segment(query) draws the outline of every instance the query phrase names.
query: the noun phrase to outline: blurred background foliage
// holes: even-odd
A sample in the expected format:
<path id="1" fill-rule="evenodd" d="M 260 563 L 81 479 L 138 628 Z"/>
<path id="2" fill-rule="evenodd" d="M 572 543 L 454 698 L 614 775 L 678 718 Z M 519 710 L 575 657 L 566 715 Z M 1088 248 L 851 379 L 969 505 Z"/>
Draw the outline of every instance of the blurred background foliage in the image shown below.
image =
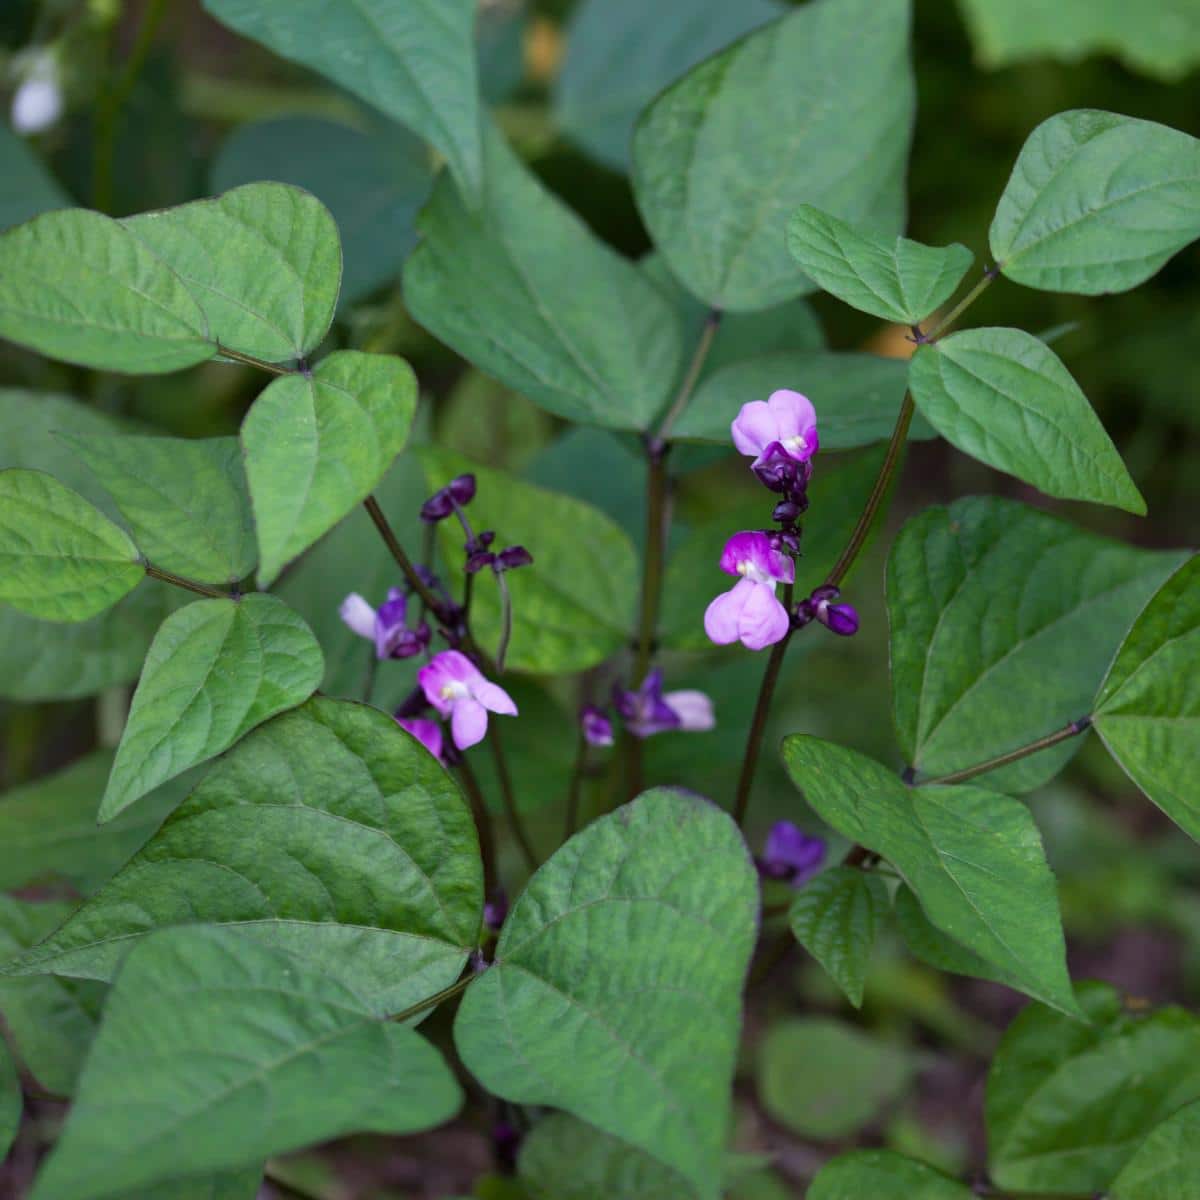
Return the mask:
<path id="1" fill-rule="evenodd" d="M 119 215 L 176 204 L 261 177 L 304 185 L 326 201 L 340 223 L 347 259 L 343 303 L 327 346 L 400 352 L 415 364 L 424 396 L 420 436 L 597 504 L 641 542 L 643 469 L 635 447 L 600 430 L 569 429 L 460 361 L 407 318 L 396 281 L 436 165 L 413 137 L 315 77 L 218 26 L 195 1 L 7 0 L 0 7 L 0 86 L 10 98 L 37 49 L 52 48 L 65 92 L 64 116 L 27 140 L 0 127 L 0 227 L 54 204 L 77 203 Z M 895 763 L 882 584 L 886 543 L 908 514 L 974 491 L 1010 494 L 1120 539 L 1150 547 L 1195 544 L 1200 493 L 1200 248 L 1191 247 L 1135 292 L 1095 300 L 997 284 L 976 305 L 974 324 L 1015 324 L 1050 336 L 1112 434 L 1149 503 L 1149 518 L 1049 501 L 935 441 L 914 443 L 883 536 L 855 570 L 847 592 L 863 614 L 863 633 L 849 642 L 810 634 L 792 650 L 769 737 L 800 730 L 838 739 Z M 765 955 L 758 969 L 771 985 L 752 991 L 738 1142 L 772 1157 L 733 1164 L 733 1194 L 748 1200 L 794 1194 L 835 1145 L 884 1143 L 961 1173 L 981 1162 L 980 1094 L 988 1053 L 1020 1001 L 1001 987 L 943 976 L 915 962 L 892 937 L 876 955 L 862 1016 L 852 1016 L 825 976 L 797 952 Z M 917 0 L 914 45 L 919 104 L 910 178 L 910 236 L 932 244 L 962 241 L 984 262 L 992 210 L 1025 137 L 1042 119 L 1068 108 L 1098 106 L 1200 134 L 1200 5 L 1193 0 L 1060 0 Z M 616 248 L 635 258 L 649 249 L 625 173 L 624 146 L 635 111 L 683 68 L 779 10 L 773 0 L 716 5 L 698 0 L 482 0 L 478 35 L 482 85 L 502 127 L 544 182 Z M 1031 798 L 1060 884 L 1074 976 L 1098 976 L 1154 1003 L 1190 1001 L 1200 981 L 1200 858 L 1092 743 L 1057 782 Z M 38 800 L 45 776 L 112 742 L 132 678 L 165 602 L 153 592 L 122 626 L 127 662 L 116 687 L 68 686 L 38 673 L 39 640 L 24 624 L 0 618 L 0 818 Z M 261 380 L 227 365 L 140 379 L 94 374 L 0 345 L 0 387 L 71 396 L 91 406 L 98 424 L 118 420 L 181 436 L 234 434 Z M 326 1197 L 450 1196 L 490 1169 L 487 1140 L 467 1123 L 396 1146 L 368 1139 L 287 1165 L 301 1188 Z M 721 798 L 731 793 L 762 662 L 740 651 L 697 653 L 684 632 L 667 640 L 670 687 L 699 686 L 717 698 L 718 729 L 703 740 L 668 734 L 647 744 L 647 775 Z M 329 692 L 358 695 L 367 666 L 362 647 L 338 623 L 336 605 L 350 589 L 378 598 L 391 582 L 391 566 L 359 513 L 285 576 L 280 592 L 312 623 L 330 658 Z M 578 692 L 562 681 L 515 680 L 523 718 L 506 731 L 521 800 L 546 850 L 558 836 Z M 726 457 L 692 450 L 678 456 L 676 549 L 715 515 L 762 501 L 747 473 Z M 907 355 L 906 334 L 819 295 L 795 306 L 791 338 L 803 326 L 834 348 Z M 0 466 L 50 453 L 51 403 L 0 390 Z M 753 845 L 773 818 L 797 816 L 798 799 L 773 755 L 760 773 L 750 837 Z M 402 461 L 384 486 L 385 507 L 412 536 L 424 484 L 414 462 Z M 127 851 L 123 843 L 29 896 L 85 894 Z M 374 701 L 393 705 L 412 684 L 408 664 L 390 663 L 375 679 Z M 807 537 L 816 547 L 839 491 L 830 487 L 827 510 L 815 496 Z M 754 349 L 771 349 L 772 330 L 744 319 L 735 335 Z M 476 1184 L 479 1197 L 527 1194 L 499 1177 Z M 707 597 L 720 582 L 714 570 L 686 585 Z M 74 797 L 103 774 L 93 763 L 75 777 Z M 584 697 L 601 698 L 612 677 L 585 678 Z M 822 455 L 817 475 L 834 472 L 837 456 Z"/>

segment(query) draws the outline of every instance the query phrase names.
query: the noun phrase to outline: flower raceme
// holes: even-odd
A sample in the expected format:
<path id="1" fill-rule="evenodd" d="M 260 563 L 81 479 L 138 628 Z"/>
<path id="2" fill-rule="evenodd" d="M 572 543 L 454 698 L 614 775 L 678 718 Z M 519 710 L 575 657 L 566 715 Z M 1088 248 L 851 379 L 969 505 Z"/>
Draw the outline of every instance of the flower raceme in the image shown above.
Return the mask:
<path id="1" fill-rule="evenodd" d="M 734 535 L 726 543 L 720 562 L 721 569 L 731 576 L 740 576 L 739 582 L 729 591 L 715 598 L 708 607 L 704 620 L 706 634 L 715 644 L 724 645 L 739 641 L 748 649 L 760 650 L 783 639 L 788 632 L 790 619 L 787 611 L 775 595 L 777 582 L 792 583 L 796 574 L 793 560 L 779 550 L 768 533 L 745 530 Z"/>
<path id="2" fill-rule="evenodd" d="M 450 718 L 452 739 L 457 749 L 464 750 L 482 740 L 487 730 L 489 712 L 516 717 L 518 711 L 515 703 L 505 690 L 486 679 L 470 660 L 459 651 L 447 650 L 439 653 L 418 672 L 418 681 L 428 702 L 443 716 Z"/>

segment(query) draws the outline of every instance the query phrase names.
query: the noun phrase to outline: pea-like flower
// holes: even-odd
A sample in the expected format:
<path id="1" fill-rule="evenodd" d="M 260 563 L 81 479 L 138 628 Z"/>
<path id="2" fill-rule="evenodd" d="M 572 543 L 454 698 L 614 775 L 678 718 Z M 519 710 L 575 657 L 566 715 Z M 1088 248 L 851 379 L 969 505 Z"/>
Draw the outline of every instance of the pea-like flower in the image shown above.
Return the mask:
<path id="1" fill-rule="evenodd" d="M 52 50 L 42 50 L 32 54 L 24 61 L 21 80 L 13 96 L 10 119 L 13 130 L 23 136 L 35 135 L 46 131 L 58 122 L 64 110 L 64 98 L 60 71 L 56 55 Z"/>
<path id="2" fill-rule="evenodd" d="M 587 745 L 605 747 L 613 745 L 614 739 L 612 721 L 604 710 L 594 705 L 584 705 L 580 712 L 580 727 Z"/>
<path id="3" fill-rule="evenodd" d="M 394 588 L 389 590 L 385 603 L 376 610 L 358 593 L 348 594 L 339 609 L 339 614 L 346 625 L 355 633 L 374 642 L 378 659 L 411 657 L 423 651 L 429 644 L 431 635 L 428 627 L 423 621 L 415 628 L 409 628 L 407 621 L 408 597 L 399 589 Z"/>
<path id="4" fill-rule="evenodd" d="M 636 691 L 615 687 L 613 693 L 614 705 L 629 732 L 635 737 L 644 738 L 663 732 L 674 730 L 701 732 L 712 729 L 715 724 L 712 702 L 708 696 L 697 690 L 683 690 L 666 693 L 662 691 L 663 673 L 660 668 L 648 673 L 640 687 Z"/>
<path id="5" fill-rule="evenodd" d="M 803 394 L 781 388 L 772 393 L 766 401 L 752 401 L 743 405 L 731 426 L 732 439 L 737 450 L 744 455 L 756 457 L 752 466 L 756 471 L 782 459 L 797 463 L 806 463 L 816 454 L 819 446 L 815 408 Z"/>
<path id="6" fill-rule="evenodd" d="M 793 887 L 800 887 L 818 872 L 825 858 L 827 847 L 824 839 L 806 834 L 792 822 L 784 820 L 775 823 L 768 833 L 763 854 L 756 859 L 759 872 L 765 878 L 785 881 Z"/>
<path id="7" fill-rule="evenodd" d="M 801 627 L 815 619 L 839 636 L 852 636 L 858 631 L 860 621 L 856 610 L 851 604 L 835 603 L 841 591 L 833 585 L 823 585 L 813 590 L 809 598 L 801 602 L 796 609 L 796 624 Z"/>
<path id="8" fill-rule="evenodd" d="M 457 749 L 464 750 L 478 743 L 486 735 L 489 712 L 516 717 L 518 712 L 516 704 L 505 690 L 487 679 L 462 652 L 447 650 L 439 653 L 418 672 L 418 681 L 429 703 L 444 717 L 450 717 L 452 739 Z"/>
<path id="9" fill-rule="evenodd" d="M 398 718 L 397 722 L 403 729 L 419 741 L 427 751 L 442 762 L 444 745 L 442 728 L 437 722 L 422 718 Z"/>
<path id="10" fill-rule="evenodd" d="M 776 596 L 776 584 L 794 582 L 795 566 L 793 560 L 776 548 L 770 536 L 764 532 L 746 531 L 733 535 L 727 542 L 720 560 L 720 568 L 730 575 L 741 577 L 735 586 L 712 601 L 705 614 L 704 622 L 706 634 L 715 644 L 724 645 L 739 641 L 748 649 L 760 650 L 785 638 L 789 627 L 789 615 Z"/>

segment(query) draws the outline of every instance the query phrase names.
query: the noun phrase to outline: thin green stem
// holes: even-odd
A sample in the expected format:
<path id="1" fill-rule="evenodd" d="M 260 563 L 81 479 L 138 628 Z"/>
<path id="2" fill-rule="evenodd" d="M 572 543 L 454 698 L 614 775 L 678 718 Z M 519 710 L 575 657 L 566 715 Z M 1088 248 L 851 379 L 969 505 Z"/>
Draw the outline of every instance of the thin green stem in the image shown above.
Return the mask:
<path id="1" fill-rule="evenodd" d="M 503 571 L 498 571 L 495 576 L 501 597 L 502 623 L 501 634 L 496 656 L 496 667 L 498 673 L 503 673 L 508 649 L 511 639 L 513 624 L 512 605 L 510 592 Z"/>
<path id="2" fill-rule="evenodd" d="M 220 599 L 238 599 L 229 592 L 201 583 L 159 568 L 146 561 L 144 568 L 147 576 L 173 585 L 206 597 Z"/>
<path id="3" fill-rule="evenodd" d="M 1071 722 L 1063 728 L 1018 748 L 969 767 L 934 778 L 919 781 L 918 786 L 945 785 L 961 783 L 980 775 L 1000 768 L 1054 746 L 1086 732 L 1092 726 L 1092 717 L 1088 715 Z"/>
<path id="4" fill-rule="evenodd" d="M 302 373 L 293 368 L 285 367 L 232 349 L 218 343 L 217 350 L 218 354 L 224 358 L 246 365 L 250 366 L 276 376 L 288 376 Z"/>
<path id="5" fill-rule="evenodd" d="M 976 284 L 938 323 L 924 338 L 921 344 L 929 344 L 941 338 L 990 285 L 999 273 L 999 264 L 987 270 L 983 276 Z"/>
<path id="6" fill-rule="evenodd" d="M 390 1022 L 403 1022 L 463 992 L 479 976 L 472 971 L 451 985 L 389 1017 Z"/>
<path id="7" fill-rule="evenodd" d="M 470 806 L 478 834 L 484 878 L 484 897 L 491 897 L 495 892 L 498 881 L 494 828 L 477 779 L 468 759 L 464 755 L 456 767 Z"/>
<path id="8" fill-rule="evenodd" d="M 588 755 L 588 743 L 581 724 L 578 739 L 575 759 L 570 780 L 566 811 L 563 839 L 564 843 L 572 837 L 577 828 L 583 781 Z"/>
<path id="9" fill-rule="evenodd" d="M 536 871 L 539 865 L 539 859 L 529 839 L 517 808 L 511 779 L 499 732 L 495 722 L 489 722 L 488 738 L 493 756 L 500 786 L 502 800 L 512 833 L 522 853 L 530 872 Z"/>
<path id="10" fill-rule="evenodd" d="M 711 308 L 707 314 L 696 349 L 680 387 L 658 430 L 655 440 L 661 443 L 667 442 L 674 424 L 686 409 L 709 354 L 723 315 L 721 309 Z"/>
<path id="11" fill-rule="evenodd" d="M 734 818 L 738 825 L 742 827 L 746 815 L 774 691 L 780 674 L 785 654 L 794 631 L 790 627 L 786 635 L 772 647 L 763 676 L 748 736 L 735 799 Z M 784 589 L 783 606 L 790 611 L 793 600 L 794 584 L 787 584 Z"/>

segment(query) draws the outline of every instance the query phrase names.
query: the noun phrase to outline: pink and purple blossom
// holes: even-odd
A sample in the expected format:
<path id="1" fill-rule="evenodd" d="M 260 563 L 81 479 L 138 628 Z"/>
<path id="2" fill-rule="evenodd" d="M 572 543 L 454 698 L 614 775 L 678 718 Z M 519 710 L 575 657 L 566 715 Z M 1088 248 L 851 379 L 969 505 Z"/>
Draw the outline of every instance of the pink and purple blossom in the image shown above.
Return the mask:
<path id="1" fill-rule="evenodd" d="M 614 704 L 626 727 L 633 736 L 643 738 L 671 730 L 702 732 L 714 728 L 715 720 L 711 699 L 701 691 L 683 690 L 666 693 L 662 691 L 663 673 L 660 668 L 648 673 L 640 687 L 636 691 L 614 687 Z"/>
<path id="2" fill-rule="evenodd" d="M 348 594 L 339 609 L 340 618 L 355 634 L 375 642 L 376 655 L 380 659 L 411 657 L 421 652 L 429 645 L 430 633 L 428 626 L 423 622 L 411 629 L 407 623 L 408 596 L 399 589 L 393 588 L 388 592 L 386 601 L 376 610 L 358 593 Z"/>
<path id="3" fill-rule="evenodd" d="M 505 715 L 516 716 L 518 711 L 514 701 L 504 689 L 486 679 L 468 658 L 459 651 L 447 650 L 439 653 L 418 672 L 418 681 L 428 702 L 444 717 L 450 717 L 452 739 L 457 749 L 464 750 L 482 740 L 487 730 L 489 712 Z"/>
<path id="4" fill-rule="evenodd" d="M 709 605 L 704 617 L 705 631 L 710 639 L 719 646 L 739 641 L 748 649 L 760 650 L 783 639 L 788 632 L 790 619 L 786 609 L 776 596 L 776 583 L 793 583 L 795 571 L 794 561 L 777 548 L 769 534 L 756 531 L 743 531 L 734 535 L 727 541 L 720 560 L 720 568 L 730 575 L 742 577 L 731 590 L 715 598 Z"/>
<path id="5" fill-rule="evenodd" d="M 589 746 L 605 747 L 613 745 L 614 739 L 612 720 L 604 710 L 594 705 L 584 705 L 580 712 L 580 727 L 585 740 Z"/>
<path id="6" fill-rule="evenodd" d="M 752 401 L 743 405 L 731 426 L 732 439 L 737 450 L 744 455 L 755 457 L 754 468 L 760 468 L 775 460 L 786 459 L 796 463 L 806 463 L 817 453 L 819 446 L 815 409 L 809 400 L 798 392 L 782 389 L 772 392 L 767 401 Z"/>
<path id="7" fill-rule="evenodd" d="M 859 630 L 859 617 L 855 608 L 851 604 L 834 603 L 840 595 L 839 589 L 831 585 L 823 585 L 813 590 L 809 598 L 798 604 L 796 611 L 796 623 L 801 627 L 815 619 L 839 636 L 852 636 Z"/>

